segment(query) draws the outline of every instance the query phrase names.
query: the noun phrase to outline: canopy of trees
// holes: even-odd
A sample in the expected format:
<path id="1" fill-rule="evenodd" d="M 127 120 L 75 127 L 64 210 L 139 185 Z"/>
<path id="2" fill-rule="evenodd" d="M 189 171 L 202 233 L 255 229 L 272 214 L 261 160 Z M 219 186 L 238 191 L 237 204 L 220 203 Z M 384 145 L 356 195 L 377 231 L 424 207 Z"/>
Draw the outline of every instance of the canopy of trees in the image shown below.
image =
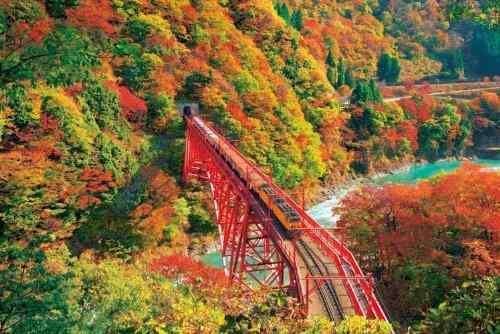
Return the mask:
<path id="1" fill-rule="evenodd" d="M 391 185 L 380 188 L 363 189 L 348 196 L 339 210 L 341 216 L 339 224 L 343 229 L 344 236 L 366 269 L 374 273 L 379 288 L 391 312 L 403 325 L 418 324 L 423 312 L 427 312 L 428 320 L 424 320 L 423 327 L 433 328 L 432 333 L 445 332 L 451 334 L 453 326 L 490 326 L 496 316 L 495 306 L 485 309 L 480 318 L 468 317 L 467 312 L 476 312 L 475 305 L 453 303 L 464 293 L 469 293 L 465 285 L 465 290 L 447 297 L 448 291 L 470 280 L 480 279 L 484 276 L 498 276 L 500 269 L 498 258 L 500 230 L 499 222 L 500 212 L 498 207 L 500 178 L 497 172 L 481 170 L 479 166 L 467 165 L 455 173 L 414 185 Z M 484 298 L 494 298 L 495 287 L 490 292 L 484 291 Z M 482 282 L 472 288 L 477 294 Z M 436 320 L 446 314 L 453 318 Z"/>
<path id="2" fill-rule="evenodd" d="M 435 159 L 458 155 L 498 126 L 498 93 L 489 93 L 463 104 L 429 98 L 411 90 L 412 99 L 384 105 L 375 77 L 390 83 L 448 73 L 459 75 L 498 75 L 498 33 L 489 22 L 490 6 L 480 7 L 486 15 L 474 20 L 466 9 L 460 9 L 460 22 L 435 1 L 417 2 L 400 1 L 262 0 L 229 1 L 161 0 L 0 0 L 0 254 L 0 333 L 30 333 L 37 330 L 49 333 L 200 333 L 304 329 L 312 334 L 335 330 L 339 333 L 387 333 L 387 324 L 353 318 L 334 325 L 323 319 L 308 321 L 295 317 L 295 302 L 279 295 L 264 298 L 265 291 L 249 296 L 235 289 L 233 300 L 224 284 L 212 292 L 196 279 L 201 275 L 209 284 L 222 273 L 210 270 L 180 254 L 197 254 L 217 239 L 210 197 L 199 184 L 187 187 L 180 182 L 184 145 L 184 124 L 176 109 L 176 101 L 189 99 L 200 103 L 202 115 L 215 124 L 247 156 L 269 173 L 287 192 L 304 192 L 307 203 L 316 197 L 321 186 L 337 184 L 357 173 L 364 173 L 416 158 Z M 337 100 L 352 95 L 352 108 L 344 108 Z M 434 282 L 439 288 L 451 286 L 438 275 Z M 420 300 L 427 307 L 437 307 L 428 297 Z"/>

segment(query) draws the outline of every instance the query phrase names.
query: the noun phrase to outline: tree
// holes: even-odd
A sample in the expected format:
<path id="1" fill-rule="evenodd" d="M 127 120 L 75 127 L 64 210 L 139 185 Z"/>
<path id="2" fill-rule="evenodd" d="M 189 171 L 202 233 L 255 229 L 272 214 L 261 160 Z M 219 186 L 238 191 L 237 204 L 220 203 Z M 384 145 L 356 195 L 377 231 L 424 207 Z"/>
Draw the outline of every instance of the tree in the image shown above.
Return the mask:
<path id="1" fill-rule="evenodd" d="M 60 27 L 49 33 L 40 34 L 30 37 L 16 52 L 5 51 L 9 54 L 0 60 L 0 86 L 21 80 L 45 80 L 51 85 L 69 85 L 88 77 L 90 70 L 100 64 L 98 53 L 94 43 L 87 37 L 83 35 L 75 29 L 66 27 Z"/>
<path id="2" fill-rule="evenodd" d="M 330 67 L 335 67 L 336 65 L 336 64 L 332 49 L 330 48 L 329 47 L 327 57 L 325 61 L 326 64 Z"/>
<path id="3" fill-rule="evenodd" d="M 480 280 L 463 283 L 460 287 L 453 290 L 449 296 L 436 308 L 431 309 L 426 312 L 425 317 L 415 331 L 422 334 L 443 334 L 466 333 L 498 333 L 500 321 L 500 277 L 487 277 Z"/>
<path id="4" fill-rule="evenodd" d="M 383 321 L 377 320 L 369 320 L 363 317 L 357 316 L 351 316 L 343 320 L 339 325 L 335 327 L 335 333 L 338 334 L 389 334 L 393 333 L 392 326 L 388 323 Z"/>
<path id="5" fill-rule="evenodd" d="M 98 82 L 90 83 L 82 95 L 86 104 L 86 111 L 94 117 L 101 128 L 114 129 L 117 117 L 120 113 L 120 106 L 117 94 L 108 90 L 105 86 Z"/>
<path id="6" fill-rule="evenodd" d="M 335 87 L 338 88 L 339 88 L 346 84 L 346 69 L 343 61 L 342 60 L 338 63 L 337 68 L 337 82 Z"/>
<path id="7" fill-rule="evenodd" d="M 400 72 L 401 70 L 400 65 L 398 59 L 384 52 L 380 58 L 378 63 L 378 67 L 377 74 L 379 79 L 387 82 L 388 83 L 393 84 L 399 81 Z"/>
<path id="8" fill-rule="evenodd" d="M 301 31 L 303 27 L 303 14 L 302 10 L 298 9 L 296 10 L 294 10 L 290 19 L 291 24 L 296 30 Z"/>
<path id="9" fill-rule="evenodd" d="M 337 75 L 335 67 L 329 66 L 327 69 L 327 78 L 330 83 L 333 87 L 336 87 L 337 83 Z"/>
<path id="10" fill-rule="evenodd" d="M 110 37 L 116 35 L 116 30 L 113 23 L 119 21 L 119 17 L 115 14 L 112 6 L 110 2 L 106 0 L 87 0 L 79 4 L 76 8 L 70 8 L 65 11 L 68 18 L 68 22 L 74 27 L 86 29 L 100 33 L 103 33 Z"/>
<path id="11" fill-rule="evenodd" d="M 346 85 L 347 85 L 351 88 L 355 87 L 355 80 L 353 72 L 351 67 L 348 67 L 345 74 L 345 81 Z"/>
<path id="12" fill-rule="evenodd" d="M 467 280 L 474 279 L 487 275 L 494 276 L 500 272 L 500 264 L 494 260 L 500 237 L 498 226 L 498 218 L 500 208 L 495 207 L 496 200 L 490 194 L 500 186 L 500 178 L 498 173 L 482 170 L 479 166 L 467 165 L 454 173 L 415 185 L 388 185 L 380 188 L 370 187 L 351 193 L 344 199 L 341 207 L 336 212 L 341 214 L 338 224 L 351 249 L 359 258 L 364 269 L 374 274 L 383 297 L 392 315 L 399 321 L 405 324 L 415 324 L 419 319 L 421 314 L 430 308 L 437 308 L 445 299 L 447 292 Z"/>
<path id="13" fill-rule="evenodd" d="M 290 21 L 291 18 L 289 9 L 286 3 L 281 3 L 283 2 L 278 1 L 275 6 L 277 12 L 279 16 L 283 18 L 283 19 L 287 24 L 291 22 Z"/>
<path id="14" fill-rule="evenodd" d="M 369 82 L 369 86 L 371 93 L 372 97 L 372 101 L 376 103 L 382 103 L 383 101 L 383 97 L 381 92 L 377 85 L 375 80 L 373 79 L 372 78 Z"/>
<path id="15" fill-rule="evenodd" d="M 7 88 L 8 89 L 6 93 L 7 106 L 12 109 L 14 113 L 13 118 L 14 123 L 17 127 L 21 128 L 38 125 L 39 121 L 36 117 L 33 112 L 33 104 L 31 100 L 27 95 L 24 87 L 20 85 L 15 84 Z"/>
<path id="16" fill-rule="evenodd" d="M 69 302 L 70 301 L 71 275 L 67 273 L 52 273 L 47 271 L 46 263 L 46 257 L 39 247 L 42 240 L 38 239 L 29 243 L 25 248 L 15 245 L 0 244 L 0 258 L 2 263 L 0 267 L 0 333 L 16 334 L 47 333 L 47 334 L 70 333 L 70 329 L 73 324 Z"/>
<path id="17" fill-rule="evenodd" d="M 370 87 L 366 82 L 367 81 L 361 81 L 361 80 L 356 83 L 356 87 L 354 89 L 352 93 L 351 99 L 351 103 L 352 103 L 360 105 L 364 104 L 368 102 L 372 102 L 373 98 L 372 91 Z"/>
<path id="18" fill-rule="evenodd" d="M 451 22 L 456 22 L 466 20 L 471 20 L 491 29 L 496 29 L 500 28 L 500 20 L 498 16 L 499 10 L 499 6 L 498 1 L 494 0 L 479 1 L 477 0 L 468 1 L 454 0 L 449 0 L 445 2 L 448 16 Z"/>
<path id="19" fill-rule="evenodd" d="M 145 88 L 151 81 L 151 77 L 153 72 L 154 66 L 151 60 L 143 56 L 133 56 L 124 63 L 118 70 L 119 75 L 121 76 L 125 85 L 129 87 L 134 91 L 138 91 Z"/>
<path id="20" fill-rule="evenodd" d="M 66 12 L 65 14 L 66 9 L 78 7 L 78 0 L 46 0 L 45 3 L 46 8 L 48 13 L 51 17 L 58 18 L 65 18 L 66 16 Z"/>

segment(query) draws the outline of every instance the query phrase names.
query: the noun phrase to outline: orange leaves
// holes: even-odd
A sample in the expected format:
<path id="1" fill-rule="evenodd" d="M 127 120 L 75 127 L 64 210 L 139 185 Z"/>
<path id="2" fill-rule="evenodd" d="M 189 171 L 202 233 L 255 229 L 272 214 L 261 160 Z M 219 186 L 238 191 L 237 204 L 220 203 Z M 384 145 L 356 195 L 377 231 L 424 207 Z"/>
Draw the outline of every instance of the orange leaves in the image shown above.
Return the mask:
<path id="1" fill-rule="evenodd" d="M 82 209 L 86 209 L 90 206 L 97 205 L 101 203 L 101 201 L 98 197 L 100 193 L 104 193 L 115 187 L 116 187 L 111 171 L 105 171 L 101 169 L 97 168 L 84 168 L 80 176 L 80 180 L 86 183 L 85 187 L 84 192 L 80 197 L 78 203 L 78 207 Z"/>
<path id="2" fill-rule="evenodd" d="M 150 196 L 152 197 L 153 202 L 159 203 L 164 202 L 173 203 L 177 198 L 179 194 L 179 190 L 174 180 L 169 176 L 158 168 L 154 167 L 148 167 L 143 170 L 143 175 L 148 178 Z"/>
<path id="3" fill-rule="evenodd" d="M 235 103 L 229 103 L 226 108 L 233 118 L 240 122 L 245 128 L 249 129 L 253 128 L 253 126 L 247 116 L 241 108 L 239 104 Z"/>
<path id="4" fill-rule="evenodd" d="M 187 24 L 191 24 L 195 22 L 198 18 L 198 14 L 196 10 L 191 4 L 188 4 L 181 7 L 183 13 L 184 19 L 185 20 Z"/>
<path id="5" fill-rule="evenodd" d="M 487 272 L 500 271 L 500 262 L 490 260 L 497 257 L 500 244 L 500 179 L 499 173 L 482 170 L 478 165 L 466 164 L 455 173 L 441 177 L 437 180 L 424 182 L 417 185 L 390 185 L 379 188 L 370 188 L 348 195 L 343 201 L 343 206 L 340 210 L 341 218 L 338 225 L 345 228 L 344 235 L 352 241 L 354 249 L 365 256 L 370 251 L 376 251 L 379 257 L 378 261 L 385 262 L 390 260 L 395 263 L 409 259 L 418 263 L 439 263 L 444 266 L 452 265 L 462 268 L 464 259 L 470 267 L 466 267 L 465 271 L 475 275 L 476 271 Z M 476 245 L 468 253 L 461 255 L 441 251 L 452 247 L 461 247 L 471 249 L 471 245 Z"/>
<path id="6" fill-rule="evenodd" d="M 102 31 L 109 36 L 113 36 L 117 33 L 114 24 L 121 21 L 121 18 L 114 12 L 109 0 L 83 0 L 77 8 L 65 10 L 68 18 L 68 22 L 72 25 L 78 28 L 82 28 L 92 30 Z"/>

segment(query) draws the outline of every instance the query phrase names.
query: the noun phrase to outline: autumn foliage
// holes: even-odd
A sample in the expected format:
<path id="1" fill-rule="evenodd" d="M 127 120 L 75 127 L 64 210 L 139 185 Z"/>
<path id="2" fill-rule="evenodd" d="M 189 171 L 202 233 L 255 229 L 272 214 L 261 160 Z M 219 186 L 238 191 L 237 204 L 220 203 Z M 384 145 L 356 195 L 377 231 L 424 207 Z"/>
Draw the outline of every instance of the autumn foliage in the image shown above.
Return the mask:
<path id="1" fill-rule="evenodd" d="M 403 321 L 410 321 L 420 312 L 439 303 L 449 289 L 468 279 L 479 278 L 485 275 L 498 275 L 500 271 L 500 176 L 497 172 L 484 170 L 474 164 L 467 164 L 455 173 L 413 185 L 389 185 L 379 188 L 366 188 L 348 195 L 343 201 L 338 213 L 342 214 L 338 224 L 342 229 L 344 237 L 366 269 L 374 273 L 393 314 Z"/>
<path id="2" fill-rule="evenodd" d="M 151 271 L 156 272 L 169 279 L 174 279 L 199 289 L 211 297 L 220 296 L 220 290 L 226 290 L 230 287 L 230 282 L 223 270 L 217 268 L 209 267 L 191 258 L 191 257 L 179 254 L 172 254 L 174 255 L 164 256 L 155 260 L 150 264 Z"/>
<path id="3" fill-rule="evenodd" d="M 78 28 L 88 29 L 95 32 L 103 31 L 107 36 L 112 36 L 116 34 L 115 24 L 121 21 L 120 16 L 115 13 L 109 0 L 83 0 L 77 8 L 71 8 L 66 10 L 66 15 L 68 16 L 68 20 L 70 24 Z"/>

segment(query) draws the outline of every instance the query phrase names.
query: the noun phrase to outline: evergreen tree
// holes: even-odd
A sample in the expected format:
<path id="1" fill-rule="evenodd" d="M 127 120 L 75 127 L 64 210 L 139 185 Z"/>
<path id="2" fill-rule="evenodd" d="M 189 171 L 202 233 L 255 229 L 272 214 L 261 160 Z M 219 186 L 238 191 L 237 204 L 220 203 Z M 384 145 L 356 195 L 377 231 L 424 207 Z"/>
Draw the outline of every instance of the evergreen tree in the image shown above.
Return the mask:
<path id="1" fill-rule="evenodd" d="M 393 84 L 399 81 L 400 71 L 400 66 L 398 58 L 393 57 L 386 53 L 384 53 L 379 60 L 378 65 L 378 69 L 377 74 L 380 80 L 385 81 L 388 83 Z"/>
<path id="2" fill-rule="evenodd" d="M 327 78 L 331 84 L 332 86 L 336 87 L 337 83 L 337 75 L 335 67 L 329 66 L 327 70 Z"/>
<path id="3" fill-rule="evenodd" d="M 351 88 L 355 86 L 355 80 L 352 69 L 350 67 L 346 69 L 345 79 L 345 83 Z"/>
<path id="4" fill-rule="evenodd" d="M 346 84 L 346 71 L 345 66 L 342 60 L 338 63 L 337 74 L 337 81 L 336 88 L 340 88 L 342 86 Z"/>
<path id="5" fill-rule="evenodd" d="M 280 17 L 282 17 L 285 22 L 289 24 L 290 22 L 291 17 L 290 16 L 290 12 L 288 7 L 285 3 L 279 2 L 278 2 L 275 7 L 277 12 Z"/>
<path id="6" fill-rule="evenodd" d="M 370 88 L 368 84 L 364 81 L 358 81 L 354 90 L 353 91 L 351 98 L 351 103 L 361 105 L 365 103 L 369 102 L 373 100 L 373 96 Z"/>
<path id="7" fill-rule="evenodd" d="M 383 102 L 383 97 L 381 92 L 377 85 L 375 80 L 373 79 L 371 79 L 369 83 L 369 87 L 371 92 L 372 97 L 372 101 L 376 103 L 380 103 Z"/>
<path id="8" fill-rule="evenodd" d="M 291 24 L 296 30 L 301 31 L 303 27 L 303 14 L 301 10 L 299 9 L 293 11 L 292 15 L 290 20 Z"/>
<path id="9" fill-rule="evenodd" d="M 335 59 L 331 48 L 329 48 L 328 51 L 327 57 L 325 62 L 328 66 L 333 67 L 337 66 L 336 65 Z"/>

